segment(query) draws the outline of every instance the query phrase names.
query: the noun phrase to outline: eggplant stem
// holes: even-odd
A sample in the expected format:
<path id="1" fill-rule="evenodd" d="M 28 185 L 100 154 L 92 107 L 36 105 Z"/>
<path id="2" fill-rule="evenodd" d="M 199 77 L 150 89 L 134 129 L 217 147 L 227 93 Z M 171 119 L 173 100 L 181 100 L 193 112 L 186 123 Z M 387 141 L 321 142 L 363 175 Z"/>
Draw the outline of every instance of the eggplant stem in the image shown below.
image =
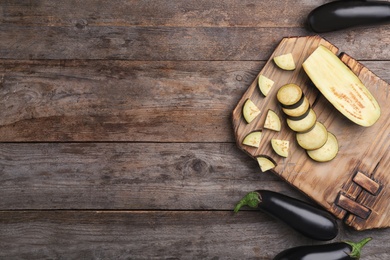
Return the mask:
<path id="1" fill-rule="evenodd" d="M 344 242 L 346 243 L 352 247 L 352 250 L 350 254 L 349 253 L 350 257 L 358 259 L 360 258 L 361 249 L 362 249 L 364 245 L 368 243 L 368 242 L 373 239 L 370 237 L 368 237 L 361 240 L 361 241 L 356 243 L 348 241 Z"/>
<path id="2" fill-rule="evenodd" d="M 242 206 L 248 206 L 253 208 L 257 208 L 259 203 L 261 202 L 261 197 L 259 193 L 254 191 L 247 193 L 237 204 L 234 209 L 234 212 L 238 212 Z"/>

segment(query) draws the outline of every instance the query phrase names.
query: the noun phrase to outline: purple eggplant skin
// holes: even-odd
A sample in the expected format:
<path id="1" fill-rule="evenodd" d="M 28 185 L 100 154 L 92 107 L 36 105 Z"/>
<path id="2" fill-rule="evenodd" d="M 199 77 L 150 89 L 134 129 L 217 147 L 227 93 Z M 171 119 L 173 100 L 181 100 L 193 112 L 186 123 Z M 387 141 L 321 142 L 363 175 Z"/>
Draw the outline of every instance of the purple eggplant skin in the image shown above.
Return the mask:
<path id="1" fill-rule="evenodd" d="M 319 245 L 303 246 L 296 247 L 284 250 L 275 256 L 272 260 L 355 260 L 360 258 L 361 250 L 363 246 L 371 240 L 371 238 L 366 238 L 357 243 L 349 242 L 342 242 L 326 244 Z"/>
<path id="2" fill-rule="evenodd" d="M 237 204 L 234 210 L 237 213 L 242 206 L 248 206 L 253 208 L 257 208 L 264 212 L 285 223 L 293 229 L 307 237 L 317 240 L 326 241 L 334 239 L 338 234 L 339 228 L 335 217 L 328 212 L 303 201 L 273 191 L 265 190 L 258 190 L 247 193 Z"/>
<path id="3" fill-rule="evenodd" d="M 335 31 L 357 26 L 365 26 L 369 25 L 382 24 L 390 22 L 390 2 L 384 1 L 347 0 L 340 0 L 338 1 L 334 1 L 320 6 L 312 10 L 307 17 L 307 27 L 312 31 L 320 33 Z"/>

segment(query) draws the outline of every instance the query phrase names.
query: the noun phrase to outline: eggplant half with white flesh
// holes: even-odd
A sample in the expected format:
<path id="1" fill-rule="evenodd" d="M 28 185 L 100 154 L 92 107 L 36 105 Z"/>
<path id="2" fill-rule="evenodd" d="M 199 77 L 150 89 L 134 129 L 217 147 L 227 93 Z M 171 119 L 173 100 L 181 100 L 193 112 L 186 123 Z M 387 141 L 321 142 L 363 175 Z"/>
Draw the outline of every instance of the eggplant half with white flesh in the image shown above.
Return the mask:
<path id="1" fill-rule="evenodd" d="M 372 126 L 379 118 L 381 114 L 380 105 L 360 79 L 340 58 L 323 45 L 319 45 L 302 64 L 304 70 L 316 87 L 329 102 L 340 112 L 347 118 L 353 122 L 361 126 L 366 127 Z"/>
<path id="2" fill-rule="evenodd" d="M 384 1 L 346 0 L 340 0 L 327 3 L 316 8 L 309 13 L 307 20 L 307 25 L 309 29 L 315 32 L 320 33 L 335 31 L 357 26 L 363 26 L 379 24 L 390 23 L 390 2 Z"/>
<path id="3" fill-rule="evenodd" d="M 277 219 L 278 219 L 300 233 L 308 237 L 316 240 L 325 241 L 334 239 L 338 233 L 338 225 L 335 217 L 328 212 L 303 201 L 275 192 L 267 190 L 257 190 L 248 193 L 239 201 L 234 210 L 234 212 L 238 212 L 242 206 L 248 206 L 252 208 L 257 208 L 267 213 Z"/>

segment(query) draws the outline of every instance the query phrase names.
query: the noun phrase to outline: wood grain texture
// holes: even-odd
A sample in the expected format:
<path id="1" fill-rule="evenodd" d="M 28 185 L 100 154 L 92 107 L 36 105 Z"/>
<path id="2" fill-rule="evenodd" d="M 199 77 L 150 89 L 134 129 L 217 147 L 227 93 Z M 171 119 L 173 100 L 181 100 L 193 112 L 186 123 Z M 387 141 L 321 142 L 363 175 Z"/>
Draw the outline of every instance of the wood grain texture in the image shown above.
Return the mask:
<path id="1" fill-rule="evenodd" d="M 250 211 L 237 213 L 218 211 L 108 211 L 54 211 L 46 212 L 38 211 L 0 212 L 0 224 L 2 231 L 0 238 L 0 258 L 4 259 L 27 258 L 32 260 L 39 259 L 189 259 L 271 259 L 280 251 L 287 248 L 304 244 L 321 244 L 303 237 L 279 222 L 260 212 Z M 334 241 L 349 240 L 356 241 L 369 236 L 373 236 L 374 240 L 366 245 L 363 250 L 361 259 L 370 260 L 384 260 L 390 257 L 389 252 L 386 248 L 387 238 L 385 230 L 358 232 L 349 230 L 340 234 Z"/>
<path id="2" fill-rule="evenodd" d="M 266 215 L 243 208 L 236 216 L 231 208 L 247 191 L 259 188 L 274 190 L 311 202 L 306 196 L 275 175 L 259 173 L 258 164 L 236 148 L 231 121 L 231 111 L 283 37 L 314 35 L 304 28 L 305 15 L 313 8 L 330 0 L 270 1 L 239 0 L 205 1 L 114 0 L 110 1 L 3 0 L 0 6 L 0 259 L 271 259 L 280 250 L 293 246 L 319 243 L 303 237 Z M 343 32 L 327 33 L 324 37 L 361 62 L 386 81 L 390 83 L 389 25 L 350 29 Z M 335 240 L 358 240 L 368 235 L 375 239 L 364 248 L 362 259 L 389 260 L 389 229 L 356 232 L 340 222 L 340 234 Z M 357 196 L 357 189 L 351 189 L 352 194 Z"/>
<path id="3" fill-rule="evenodd" d="M 61 3 L 50 1 L 41 1 L 34 3 L 23 1 L 9 3 L 3 5 L 2 22 L 6 24 L 49 26 L 74 26 L 83 27 L 87 25 L 98 26 L 169 26 L 192 27 L 231 27 L 235 26 L 252 27 L 301 27 L 304 23 L 304 18 L 310 10 L 323 3 L 328 2 L 323 0 L 315 2 L 307 0 L 299 2 L 288 0 L 281 4 L 268 0 L 263 1 L 241 0 L 216 1 L 200 0 L 195 2 L 190 0 L 178 1 L 168 1 L 163 4 L 157 0 L 138 1 L 134 0 L 126 1 L 116 0 L 108 2 L 102 1 L 97 6 L 95 1 L 86 0 L 82 2 Z M 283 14 L 287 19 L 279 19 L 274 13 Z M 91 7 L 86 9 L 85 5 Z"/>
<path id="4" fill-rule="evenodd" d="M 170 61 L 150 62 L 136 61 L 42 60 L 0 60 L 0 97 L 4 102 L 0 102 L 0 142 L 85 141 L 113 141 L 168 142 L 235 142 L 231 124 L 231 112 L 241 97 L 265 63 L 261 62 L 243 61 L 230 62 L 226 61 L 188 61 L 174 62 Z M 385 80 L 390 81 L 390 76 L 386 70 L 390 65 L 390 61 L 363 61 L 365 65 Z"/>
<path id="5" fill-rule="evenodd" d="M 231 210 L 246 192 L 264 187 L 299 197 L 299 191 L 291 191 L 289 186 L 270 173 L 261 174 L 257 164 L 239 151 L 234 144 L 199 144 L 111 143 L 91 143 L 81 144 L 43 143 L 41 144 L 0 144 L 0 174 L 1 180 L 0 199 L 0 210 L 49 209 L 186 209 Z"/>
<path id="6" fill-rule="evenodd" d="M 4 1 L 0 7 L 0 38 L 0 58 L 13 59 L 113 59 L 148 60 L 266 60 L 282 37 L 291 36 L 304 36 L 313 34 L 304 28 L 305 18 L 313 8 L 329 1 L 322 0 L 314 2 L 309 0 L 297 1 L 288 0 L 280 4 L 273 1 L 231 0 L 222 2 L 216 1 L 172 1 L 162 4 L 158 0 L 101 2 L 97 4 L 93 1 L 59 3 L 51 0 L 42 0 L 37 2 L 25 1 Z M 343 34 L 337 33 L 326 33 L 326 38 L 357 59 L 376 59 L 389 60 L 389 53 L 387 47 L 389 43 L 389 25 L 350 29 Z M 370 48 L 369 53 L 365 48 Z"/>
<path id="7" fill-rule="evenodd" d="M 141 141 L 164 142 L 218 142 L 232 141 L 230 112 L 247 83 L 251 81 L 259 64 L 253 62 L 233 64 L 226 62 L 144 62 L 109 61 L 14 61 L 2 60 L 0 64 L 1 84 L 0 93 L 1 99 L 7 101 L 0 104 L 0 141 Z"/>
<path id="8" fill-rule="evenodd" d="M 360 159 L 356 165 L 358 171 L 363 173 L 375 182 L 379 184 L 378 190 L 374 195 L 364 190 L 364 186 L 362 187 L 356 182 L 344 186 L 344 191 L 354 190 L 353 186 L 357 185 L 357 189 L 363 189 L 356 197 L 356 202 L 369 209 L 370 213 L 367 219 L 357 217 L 352 214 L 348 216 L 347 222 L 360 228 L 366 227 L 371 228 L 383 226 L 390 226 L 390 217 L 387 216 L 390 211 L 389 197 L 390 187 L 390 179 L 388 175 L 388 169 L 390 165 L 390 123 L 388 119 L 390 118 L 390 85 L 379 79 L 365 67 L 347 54 L 343 54 L 340 59 L 352 69 L 358 76 L 376 98 L 381 108 L 381 116 L 377 123 L 370 129 L 370 134 L 367 130 L 361 133 L 351 133 L 348 138 L 356 139 L 356 147 L 363 147 L 365 152 L 359 157 L 353 156 Z"/>
<path id="9" fill-rule="evenodd" d="M 7 59 L 81 59 L 150 60 L 267 60 L 275 46 L 283 37 L 292 36 L 305 36 L 313 34 L 302 28 L 292 28 L 230 27 L 226 28 L 218 27 L 102 27 L 88 26 L 84 28 L 70 27 L 53 27 L 0 25 L 0 37 L 4 40 L 0 41 L 0 58 Z M 367 30 L 357 29 L 350 31 L 347 36 L 338 34 L 327 34 L 326 38 L 333 43 L 347 52 L 356 59 L 370 60 L 375 59 L 390 60 L 390 55 L 386 47 L 390 44 L 386 39 L 390 38 L 390 25 Z M 361 46 L 369 46 L 372 51 L 368 52 Z"/>
<path id="10" fill-rule="evenodd" d="M 336 110 L 329 103 L 310 82 L 308 76 L 303 72 L 302 63 L 319 45 L 323 45 L 335 53 L 339 52 L 338 48 L 320 37 L 294 37 L 283 39 L 258 75 L 263 75 L 275 81 L 274 86 L 266 97 L 261 95 L 258 86 L 257 77 L 249 87 L 233 111 L 233 122 L 237 145 L 244 151 L 254 158 L 261 155 L 271 157 L 276 163 L 276 167 L 272 171 L 302 191 L 341 219 L 351 212 L 347 223 L 357 229 L 365 229 L 385 227 L 390 227 L 389 205 L 388 200 L 389 189 L 388 184 L 390 180 L 385 172 L 390 161 L 389 152 L 389 97 L 390 86 L 357 61 L 345 53 L 339 58 L 348 65 L 377 100 L 381 110 L 381 117 L 373 126 L 365 128 L 354 124 L 343 116 Z M 297 144 L 295 133 L 285 124 L 285 117 L 276 98 L 276 94 L 280 87 L 290 82 L 299 85 L 317 115 L 317 121 L 323 123 L 328 131 L 334 134 L 338 140 L 339 146 L 339 151 L 335 159 L 326 163 L 318 163 L 308 157 L 305 150 Z M 374 196 L 366 192 L 359 193 L 363 189 L 352 181 L 357 171 L 361 171 L 376 180 L 383 189 L 380 193 Z M 273 57 L 286 53 L 292 53 L 296 64 L 296 71 L 283 71 L 274 64 Z M 247 99 L 252 100 L 262 112 L 258 117 L 249 124 L 245 121 L 242 113 L 243 105 Z M 265 119 L 268 109 L 275 111 L 279 116 L 282 122 L 282 130 L 278 132 L 268 130 L 263 128 Z M 280 157 L 273 150 L 270 143 L 273 138 L 289 141 L 289 154 L 287 158 Z M 259 148 L 254 148 L 241 144 L 244 138 L 252 131 L 262 131 L 262 139 Z M 343 194 L 351 194 L 351 201 Z M 352 204 L 352 200 L 356 200 L 357 204 Z"/>

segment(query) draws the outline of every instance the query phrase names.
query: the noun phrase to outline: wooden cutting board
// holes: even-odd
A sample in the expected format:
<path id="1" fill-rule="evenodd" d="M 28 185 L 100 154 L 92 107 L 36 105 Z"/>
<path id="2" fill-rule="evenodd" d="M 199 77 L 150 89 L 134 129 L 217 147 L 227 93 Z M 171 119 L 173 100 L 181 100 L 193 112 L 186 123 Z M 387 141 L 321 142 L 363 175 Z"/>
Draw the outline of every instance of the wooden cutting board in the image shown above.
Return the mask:
<path id="1" fill-rule="evenodd" d="M 291 37 L 282 39 L 272 55 L 239 102 L 233 112 L 233 124 L 238 147 L 254 158 L 260 155 L 266 155 L 272 158 L 278 165 L 271 171 L 304 193 L 338 218 L 343 219 L 346 224 L 358 230 L 390 227 L 390 157 L 389 153 L 390 139 L 390 123 L 389 119 L 390 105 L 390 89 L 389 85 L 356 60 L 344 53 L 339 54 L 338 48 L 319 36 Z M 363 127 L 353 123 L 339 112 L 327 101 L 310 81 L 302 68 L 302 63 L 320 44 L 325 46 L 340 57 L 362 81 L 376 99 L 381 107 L 381 115 L 378 121 L 371 127 Z M 322 122 L 328 130 L 336 136 L 339 142 L 339 153 L 332 161 L 323 163 L 316 162 L 309 158 L 304 150 L 296 143 L 295 134 L 286 124 L 285 117 L 276 99 L 276 92 L 283 84 L 294 83 L 300 86 L 317 115 L 317 121 Z M 296 62 L 296 69 L 292 71 L 283 71 L 274 64 L 272 57 L 291 52 Z M 244 119 L 242 113 L 243 104 L 249 97 L 262 111 L 260 115 L 248 125 Z M 282 122 L 282 130 L 277 132 L 263 128 L 268 108 L 274 110 L 279 116 Z M 270 142 L 271 138 L 276 138 L 290 141 L 289 155 L 287 158 L 281 157 L 273 151 Z M 263 134 L 260 148 L 253 148 L 242 144 L 243 138 L 249 133 L 256 130 L 261 130 Z M 258 87 L 258 77 L 262 74 L 275 82 L 269 94 L 265 98 L 261 93 Z"/>

